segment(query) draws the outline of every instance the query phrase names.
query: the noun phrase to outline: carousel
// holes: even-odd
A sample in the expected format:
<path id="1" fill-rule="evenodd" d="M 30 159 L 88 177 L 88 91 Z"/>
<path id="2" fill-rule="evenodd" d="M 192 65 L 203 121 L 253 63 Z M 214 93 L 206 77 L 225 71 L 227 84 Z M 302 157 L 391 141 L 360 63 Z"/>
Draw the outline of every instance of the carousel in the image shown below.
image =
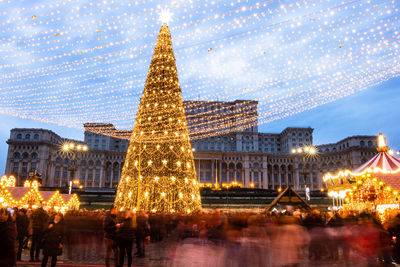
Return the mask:
<path id="1" fill-rule="evenodd" d="M 12 176 L 3 176 L 0 180 L 0 206 L 2 207 L 15 208 L 13 207 L 22 208 L 36 208 L 41 206 L 47 209 L 51 209 L 62 212 L 65 212 L 69 210 L 75 210 L 79 209 L 80 204 L 78 196 L 75 194 L 60 194 L 59 191 L 39 191 L 40 183 L 35 180 L 26 180 L 23 187 L 16 186 L 16 179 Z"/>
<path id="2" fill-rule="evenodd" d="M 333 208 L 357 211 L 362 211 L 366 210 L 378 212 L 382 218 L 389 216 L 392 212 L 398 212 L 400 207 L 400 199 L 399 195 L 400 189 L 400 160 L 393 156 L 386 144 L 385 137 L 381 134 L 378 135 L 378 154 L 361 166 L 353 171 L 349 170 L 343 170 L 335 175 L 328 173 L 323 176 L 323 180 L 328 190 L 328 194 L 332 199 Z"/>

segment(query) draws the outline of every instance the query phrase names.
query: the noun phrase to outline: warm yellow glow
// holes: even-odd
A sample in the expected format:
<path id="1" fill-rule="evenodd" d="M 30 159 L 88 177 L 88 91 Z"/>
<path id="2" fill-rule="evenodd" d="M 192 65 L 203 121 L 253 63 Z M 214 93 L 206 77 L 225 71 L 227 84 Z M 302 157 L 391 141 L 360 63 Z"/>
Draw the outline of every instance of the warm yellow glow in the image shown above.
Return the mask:
<path id="1" fill-rule="evenodd" d="M 136 120 L 133 129 L 121 176 L 125 177 L 129 175 L 132 179 L 127 180 L 121 179 L 118 186 L 116 198 L 114 204 L 117 208 L 144 210 L 149 211 L 153 209 L 159 211 L 168 212 L 172 209 L 183 214 L 189 209 L 193 212 L 201 210 L 201 201 L 195 198 L 199 192 L 196 171 L 194 167 L 194 160 L 190 144 L 189 132 L 186 123 L 186 117 L 181 95 L 181 90 L 178 80 L 170 33 L 167 25 L 163 24 L 156 45 L 139 107 Z M 132 197 L 128 199 L 127 195 L 129 191 L 133 192 Z M 133 151 L 135 147 L 144 147 L 138 151 Z M 136 168 L 129 168 L 128 165 L 135 164 Z M 122 192 L 122 196 L 117 195 Z M 138 175 L 141 179 L 137 179 Z"/>
<path id="2" fill-rule="evenodd" d="M 69 146 L 70 145 L 67 144 L 63 145 L 63 149 L 64 151 L 68 151 L 69 150 Z"/>
<path id="3" fill-rule="evenodd" d="M 309 154 L 314 155 L 315 155 L 317 151 L 315 147 L 310 147 L 309 152 Z"/>
<path id="4" fill-rule="evenodd" d="M 163 9 L 159 14 L 159 21 L 164 24 L 166 24 L 170 22 L 172 18 L 172 14 L 169 9 Z"/>
<path id="5" fill-rule="evenodd" d="M 386 147 L 386 141 L 384 136 L 380 133 L 378 137 L 378 147 L 381 148 Z"/>

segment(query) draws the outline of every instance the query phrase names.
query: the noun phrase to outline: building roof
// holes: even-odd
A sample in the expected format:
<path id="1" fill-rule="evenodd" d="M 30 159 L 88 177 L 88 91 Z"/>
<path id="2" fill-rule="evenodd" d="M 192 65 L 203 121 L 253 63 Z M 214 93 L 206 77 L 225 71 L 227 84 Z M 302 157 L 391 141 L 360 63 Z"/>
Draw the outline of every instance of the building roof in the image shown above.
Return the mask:
<path id="1" fill-rule="evenodd" d="M 20 200 L 27 192 L 31 190 L 31 188 L 29 187 L 6 187 L 7 191 L 11 194 L 11 197 L 15 200 Z"/>
<path id="2" fill-rule="evenodd" d="M 387 185 L 391 187 L 393 189 L 397 191 L 400 191 L 400 173 L 374 173 L 375 178 L 376 177 Z"/>
<path id="3" fill-rule="evenodd" d="M 303 210 L 310 210 L 311 208 L 309 204 L 302 199 L 300 195 L 296 192 L 289 186 L 278 195 L 268 206 L 266 210 L 271 211 L 274 207 L 278 205 L 287 206 L 293 206 L 297 208 L 299 208 Z"/>

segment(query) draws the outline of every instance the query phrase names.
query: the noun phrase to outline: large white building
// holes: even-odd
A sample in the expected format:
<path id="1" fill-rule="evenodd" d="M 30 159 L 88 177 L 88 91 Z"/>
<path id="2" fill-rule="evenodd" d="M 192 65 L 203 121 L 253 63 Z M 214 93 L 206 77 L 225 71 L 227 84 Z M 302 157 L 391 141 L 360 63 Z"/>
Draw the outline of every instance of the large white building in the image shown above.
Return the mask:
<path id="1" fill-rule="evenodd" d="M 214 186 L 217 182 L 221 187 L 236 184 L 246 187 L 278 189 L 289 185 L 297 189 L 308 187 L 315 190 L 323 187 L 321 178 L 324 173 L 344 168 L 352 169 L 362 164 L 376 152 L 376 136 L 354 136 L 346 138 L 336 143 L 317 146 L 318 154 L 314 157 L 306 157 L 291 153 L 292 149 L 313 144 L 313 128 L 286 128 L 280 133 L 259 133 L 257 123 L 257 101 L 244 101 L 224 102 L 186 101 L 185 106 L 189 128 L 193 137 L 192 145 L 199 182 L 204 186 Z M 34 169 L 42 175 L 43 186 L 56 187 L 65 186 L 71 179 L 78 180 L 84 187 L 102 187 L 113 188 L 117 186 L 129 141 L 130 131 L 117 130 L 112 124 L 100 123 L 86 123 L 83 141 L 66 139 L 49 130 L 19 128 L 11 129 L 6 167 L 6 174 L 15 174 L 20 185 Z M 61 149 L 62 144 L 70 142 L 85 144 L 89 147 L 88 152 L 76 152 L 74 162 L 71 153 L 64 153 Z M 73 165 L 76 171 L 73 178 L 70 170 Z"/>

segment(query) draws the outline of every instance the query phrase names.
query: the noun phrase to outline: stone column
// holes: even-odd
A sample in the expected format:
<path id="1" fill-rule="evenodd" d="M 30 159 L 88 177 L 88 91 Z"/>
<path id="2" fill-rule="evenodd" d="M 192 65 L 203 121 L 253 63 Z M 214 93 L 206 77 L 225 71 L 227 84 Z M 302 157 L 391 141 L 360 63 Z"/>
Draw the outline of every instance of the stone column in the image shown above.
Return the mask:
<path id="1" fill-rule="evenodd" d="M 294 184 L 295 190 L 299 190 L 300 189 L 299 174 L 299 170 L 297 162 L 296 164 L 295 162 L 293 170 L 294 174 Z"/>
<path id="2" fill-rule="evenodd" d="M 289 173 L 288 166 L 285 166 L 285 177 L 286 185 L 289 186 L 289 182 L 288 175 Z"/>
<path id="3" fill-rule="evenodd" d="M 111 177 L 110 188 L 112 188 L 114 180 L 114 164 L 110 165 L 112 166 L 111 173 Z"/>
<path id="4" fill-rule="evenodd" d="M 221 184 L 222 180 L 222 161 L 223 160 L 219 161 L 219 179 L 218 184 Z"/>
<path id="5" fill-rule="evenodd" d="M 215 161 L 213 158 L 211 161 L 211 182 L 212 184 L 215 183 L 216 178 L 215 169 L 215 165 L 214 167 Z"/>

